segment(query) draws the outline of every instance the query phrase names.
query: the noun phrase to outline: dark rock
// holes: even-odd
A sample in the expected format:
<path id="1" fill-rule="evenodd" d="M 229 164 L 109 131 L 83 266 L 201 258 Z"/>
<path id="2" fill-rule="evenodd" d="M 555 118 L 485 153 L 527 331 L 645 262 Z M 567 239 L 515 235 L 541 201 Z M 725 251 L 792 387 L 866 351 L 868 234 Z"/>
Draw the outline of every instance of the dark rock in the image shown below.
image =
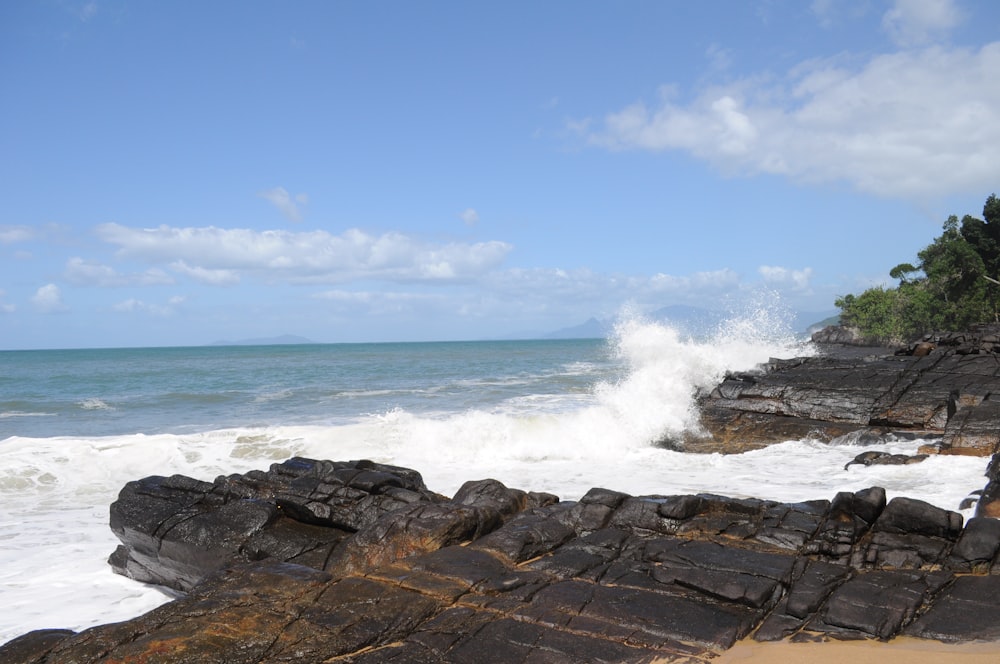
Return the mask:
<path id="1" fill-rule="evenodd" d="M 493 508 L 504 516 L 514 514 L 526 508 L 528 500 L 527 494 L 520 490 L 508 488 L 499 481 L 490 479 L 490 480 L 471 481 L 463 484 L 451 500 L 454 504 Z"/>
<path id="2" fill-rule="evenodd" d="M 1000 401 L 990 395 L 1000 393 L 1000 345 L 992 343 L 1000 327 L 979 327 L 968 334 L 938 335 L 899 354 L 887 353 L 864 355 L 835 346 L 824 346 L 824 354 L 787 361 L 770 361 L 755 371 L 728 375 L 715 389 L 698 397 L 702 430 L 670 443 L 693 452 L 740 452 L 793 438 L 811 438 L 841 442 L 855 431 L 880 430 L 889 433 L 942 437 L 941 452 L 984 455 L 1000 452 L 1000 432 L 994 424 L 1000 417 Z"/>
<path id="3" fill-rule="evenodd" d="M 1000 641 L 1000 604 L 997 600 L 1000 595 L 1000 576 L 993 575 L 984 577 L 966 576 L 958 577 L 914 623 L 905 630 L 906 635 L 949 642 L 976 641 Z"/>
<path id="4" fill-rule="evenodd" d="M 899 497 L 889 502 L 874 525 L 868 542 L 856 552 L 858 566 L 867 565 L 883 569 L 917 569 L 937 565 L 955 543 L 962 531 L 962 518 L 960 514 L 939 508 L 922 501 Z"/>
<path id="5" fill-rule="evenodd" d="M 527 494 L 490 479 L 465 484 L 451 501 L 426 490 L 414 472 L 354 462 L 345 464 L 297 459 L 269 470 L 205 483 L 183 478 L 153 478 L 129 484 L 111 516 L 124 544 L 112 558 L 116 569 L 159 577 L 185 580 L 187 594 L 136 619 L 74 633 L 65 631 L 31 633 L 0 647 L 3 663 L 148 661 L 265 663 L 292 662 L 600 662 L 706 662 L 752 633 L 759 640 L 833 637 L 888 639 L 900 634 L 951 640 L 1000 638 L 995 568 L 1000 550 L 1000 521 L 974 518 L 963 529 L 960 515 L 903 497 L 887 502 L 882 488 L 838 493 L 832 501 L 789 503 L 714 495 L 636 496 L 595 488 L 578 502 L 561 502 L 547 494 Z"/>
<path id="6" fill-rule="evenodd" d="M 323 568 L 333 552 L 352 532 L 371 527 L 384 515 L 414 505 L 431 505 L 445 501 L 444 497 L 428 491 L 417 471 L 365 461 L 337 462 L 293 458 L 264 471 L 218 478 L 213 484 L 184 477 L 150 477 L 127 484 L 110 508 L 110 528 L 123 543 L 108 560 L 116 571 L 137 580 L 186 591 L 211 572 L 229 564 L 273 557 Z"/>
<path id="7" fill-rule="evenodd" d="M 897 634 L 909 623 L 925 601 L 944 585 L 951 578 L 948 574 L 892 571 L 880 571 L 855 576 L 836 588 L 827 600 L 817 619 L 810 623 L 809 628 L 814 631 L 834 633 L 848 636 L 855 634 L 861 637 L 887 639 Z"/>
<path id="8" fill-rule="evenodd" d="M 811 339 L 814 343 L 825 344 L 837 344 L 859 346 L 867 346 L 874 345 L 864 339 L 857 328 L 838 325 L 829 325 L 815 332 L 811 335 Z"/>
<path id="9" fill-rule="evenodd" d="M 30 632 L 14 639 L 0 646 L 0 662 L 20 663 L 37 662 L 43 662 L 50 651 L 57 645 L 77 633 L 70 630 L 60 629 L 43 629 Z"/>
<path id="10" fill-rule="evenodd" d="M 878 451 L 867 451 L 858 455 L 851 461 L 845 465 L 845 470 L 850 466 L 856 464 L 865 466 L 878 465 L 908 465 L 922 462 L 929 456 L 926 454 L 908 455 L 900 454 L 894 454 Z"/>
<path id="11" fill-rule="evenodd" d="M 817 555 L 830 562 L 846 563 L 857 550 L 857 545 L 868 532 L 886 505 L 885 491 L 878 486 L 853 493 L 841 492 L 836 495 L 831 504 L 824 520 L 813 538 L 801 548 L 805 554 Z"/>
<path id="12" fill-rule="evenodd" d="M 989 518 L 976 517 L 969 520 L 952 550 L 950 555 L 949 566 L 958 572 L 967 572 L 980 574 L 989 573 L 992 566 L 997 565 L 1000 561 L 1000 520 Z"/>
<path id="13" fill-rule="evenodd" d="M 385 515 L 369 527 L 358 532 L 343 542 L 333 554 L 325 569 L 334 570 L 340 573 L 358 573 L 417 554 L 436 550 L 445 546 L 472 540 L 493 530 L 501 524 L 500 513 L 492 508 L 469 507 L 452 503 L 437 504 L 419 503 Z"/>

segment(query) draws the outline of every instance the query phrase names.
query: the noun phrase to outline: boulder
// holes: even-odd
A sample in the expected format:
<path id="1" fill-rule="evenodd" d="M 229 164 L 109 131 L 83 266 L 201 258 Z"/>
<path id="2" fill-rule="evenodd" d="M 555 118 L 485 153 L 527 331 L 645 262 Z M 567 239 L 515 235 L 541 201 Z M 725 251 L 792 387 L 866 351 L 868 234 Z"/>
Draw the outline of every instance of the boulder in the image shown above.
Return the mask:
<path id="1" fill-rule="evenodd" d="M 384 515 L 413 505 L 431 507 L 447 499 L 428 490 L 417 471 L 365 461 L 335 462 L 293 458 L 263 471 L 253 471 L 205 482 L 181 476 L 165 477 L 153 476 L 126 484 L 110 509 L 110 528 L 122 542 L 109 561 L 116 572 L 137 580 L 186 592 L 210 573 L 228 564 L 274 558 L 322 569 L 345 539 L 359 530 L 369 529 Z"/>

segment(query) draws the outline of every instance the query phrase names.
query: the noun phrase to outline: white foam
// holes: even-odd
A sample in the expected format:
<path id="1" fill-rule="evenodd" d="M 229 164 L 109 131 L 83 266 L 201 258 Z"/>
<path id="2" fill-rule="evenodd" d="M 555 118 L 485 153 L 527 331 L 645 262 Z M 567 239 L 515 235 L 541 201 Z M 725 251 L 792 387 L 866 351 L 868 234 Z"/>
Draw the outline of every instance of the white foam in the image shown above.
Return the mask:
<path id="1" fill-rule="evenodd" d="M 78 405 L 85 410 L 114 410 L 115 408 L 101 399 L 94 397 L 82 400 Z"/>

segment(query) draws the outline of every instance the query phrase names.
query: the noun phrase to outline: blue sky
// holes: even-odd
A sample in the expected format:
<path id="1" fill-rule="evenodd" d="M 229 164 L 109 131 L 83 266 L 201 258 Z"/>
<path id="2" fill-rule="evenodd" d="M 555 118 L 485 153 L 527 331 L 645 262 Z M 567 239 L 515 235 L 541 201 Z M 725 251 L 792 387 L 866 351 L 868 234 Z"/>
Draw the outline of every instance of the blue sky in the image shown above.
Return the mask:
<path id="1" fill-rule="evenodd" d="M 834 297 L 890 281 L 887 271 L 931 242 L 949 214 L 981 214 L 985 199 L 1000 186 L 1000 3 L 984 0 L 766 0 L 627 2 L 148 2 L 43 0 L 0 4 L 0 348 L 184 345 L 288 333 L 326 342 L 489 338 L 551 330 L 617 314 L 625 305 L 643 312 L 678 303 L 725 310 L 774 292 L 794 311 L 830 312 Z"/>

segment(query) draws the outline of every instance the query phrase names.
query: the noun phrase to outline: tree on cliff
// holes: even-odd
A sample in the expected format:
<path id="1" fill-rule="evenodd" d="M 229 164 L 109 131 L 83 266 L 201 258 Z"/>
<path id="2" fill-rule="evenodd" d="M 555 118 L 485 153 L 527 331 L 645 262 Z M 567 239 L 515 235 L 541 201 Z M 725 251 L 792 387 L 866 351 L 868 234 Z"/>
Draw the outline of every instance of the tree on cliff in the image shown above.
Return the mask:
<path id="1" fill-rule="evenodd" d="M 841 324 L 857 328 L 865 338 L 881 342 L 903 342 L 935 330 L 960 329 L 976 323 L 1000 320 L 1000 201 L 994 193 L 986 200 L 982 220 L 967 214 L 961 221 L 954 214 L 944 223 L 942 234 L 918 253 L 919 264 L 902 263 L 890 270 L 890 276 L 900 281 L 894 289 L 881 286 L 868 289 L 858 296 L 848 295 L 838 298 L 834 304 L 841 309 Z"/>

